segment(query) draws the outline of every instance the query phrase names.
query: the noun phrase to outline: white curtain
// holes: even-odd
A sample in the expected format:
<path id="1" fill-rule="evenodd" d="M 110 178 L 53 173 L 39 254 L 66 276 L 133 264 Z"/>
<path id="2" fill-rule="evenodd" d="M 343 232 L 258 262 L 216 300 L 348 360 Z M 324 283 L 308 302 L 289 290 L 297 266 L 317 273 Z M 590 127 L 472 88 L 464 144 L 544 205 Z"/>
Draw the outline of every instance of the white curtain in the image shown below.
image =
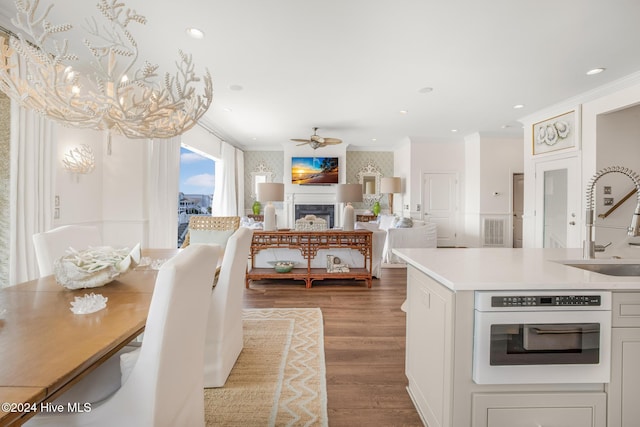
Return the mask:
<path id="1" fill-rule="evenodd" d="M 9 259 L 9 281 L 11 285 L 39 277 L 32 239 L 33 234 L 49 230 L 52 226 L 53 218 L 56 165 L 56 150 L 53 126 L 50 122 L 31 110 L 25 110 L 12 101 L 11 114 L 10 212 L 11 229 Z"/>
<path id="2" fill-rule="evenodd" d="M 236 149 L 236 162 L 235 167 L 237 183 L 236 187 L 237 189 L 237 206 L 239 216 L 245 216 L 244 193 L 245 184 L 244 173 L 244 153 L 242 150 Z"/>
<path id="3" fill-rule="evenodd" d="M 149 217 L 148 244 L 150 248 L 177 248 L 178 220 L 179 177 L 180 163 L 180 136 L 171 139 L 161 140 L 150 140 L 149 192 Z"/>
<path id="4" fill-rule="evenodd" d="M 244 209 L 240 207 L 239 195 L 243 194 L 239 190 L 237 177 L 244 174 L 244 168 L 238 169 L 238 163 L 236 159 L 243 153 L 231 145 L 223 141 L 221 144 L 221 161 L 216 162 L 215 191 L 212 206 L 212 216 L 230 216 L 243 215 Z"/>

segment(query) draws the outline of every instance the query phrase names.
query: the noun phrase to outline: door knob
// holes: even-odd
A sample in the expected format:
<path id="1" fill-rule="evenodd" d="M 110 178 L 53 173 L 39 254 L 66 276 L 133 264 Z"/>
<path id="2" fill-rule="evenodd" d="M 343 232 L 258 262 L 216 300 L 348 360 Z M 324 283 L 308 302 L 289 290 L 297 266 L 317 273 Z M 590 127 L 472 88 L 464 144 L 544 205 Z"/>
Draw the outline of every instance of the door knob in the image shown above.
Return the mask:
<path id="1" fill-rule="evenodd" d="M 571 221 L 570 220 L 569 225 L 573 225 L 572 226 L 576 224 L 575 221 Z"/>

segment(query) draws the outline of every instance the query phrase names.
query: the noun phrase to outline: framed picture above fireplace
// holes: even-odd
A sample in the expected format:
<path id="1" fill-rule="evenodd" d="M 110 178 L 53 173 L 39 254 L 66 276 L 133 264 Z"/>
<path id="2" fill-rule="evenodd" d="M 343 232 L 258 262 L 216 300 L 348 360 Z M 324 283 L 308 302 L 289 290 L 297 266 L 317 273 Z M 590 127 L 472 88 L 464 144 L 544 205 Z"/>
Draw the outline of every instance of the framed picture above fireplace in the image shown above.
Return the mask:
<path id="1" fill-rule="evenodd" d="M 339 180 L 339 157 L 292 157 L 291 168 L 292 184 L 309 185 L 317 185 L 338 184 Z"/>

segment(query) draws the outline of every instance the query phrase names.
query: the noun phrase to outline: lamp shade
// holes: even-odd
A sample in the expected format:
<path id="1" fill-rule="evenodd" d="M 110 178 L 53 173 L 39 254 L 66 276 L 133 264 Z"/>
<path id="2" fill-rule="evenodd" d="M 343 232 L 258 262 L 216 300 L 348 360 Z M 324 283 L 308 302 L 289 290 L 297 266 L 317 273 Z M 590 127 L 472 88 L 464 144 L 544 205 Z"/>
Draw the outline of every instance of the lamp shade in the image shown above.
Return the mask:
<path id="1" fill-rule="evenodd" d="M 265 202 L 284 201 L 284 183 L 258 183 L 257 188 L 257 200 L 260 202 Z"/>
<path id="2" fill-rule="evenodd" d="M 402 193 L 401 177 L 381 177 L 380 190 L 381 193 Z"/>
<path id="3" fill-rule="evenodd" d="M 336 201 L 339 202 L 362 202 L 363 198 L 362 193 L 362 184 L 340 184 L 337 186 Z"/>

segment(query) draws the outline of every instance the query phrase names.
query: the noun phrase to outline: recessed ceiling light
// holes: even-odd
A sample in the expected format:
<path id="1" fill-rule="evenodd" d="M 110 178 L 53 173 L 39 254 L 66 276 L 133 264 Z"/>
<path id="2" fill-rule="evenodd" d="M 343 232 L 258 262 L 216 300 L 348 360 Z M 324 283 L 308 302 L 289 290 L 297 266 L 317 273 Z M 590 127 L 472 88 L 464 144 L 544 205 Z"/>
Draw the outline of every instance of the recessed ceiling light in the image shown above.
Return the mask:
<path id="1" fill-rule="evenodd" d="M 451 132 L 454 133 L 455 133 L 459 131 L 456 129 L 451 129 Z"/>
<path id="2" fill-rule="evenodd" d="M 203 39 L 204 37 L 204 33 L 202 30 L 195 28 L 191 27 L 186 29 L 186 33 L 192 38 L 197 39 Z"/>
<path id="3" fill-rule="evenodd" d="M 229 86 L 229 89 L 235 91 L 239 91 L 243 90 L 243 86 L 242 86 L 238 84 L 234 84 Z"/>
<path id="4" fill-rule="evenodd" d="M 586 72 L 586 75 L 593 75 L 601 73 L 606 70 L 604 69 L 606 68 L 595 68 Z"/>
<path id="5" fill-rule="evenodd" d="M 408 110 L 400 110 L 399 113 L 404 115 L 405 114 L 409 113 L 408 112 Z"/>
<path id="6" fill-rule="evenodd" d="M 372 139 L 370 140 L 374 142 L 378 140 L 376 138 L 372 138 Z"/>
<path id="7" fill-rule="evenodd" d="M 419 90 L 418 92 L 422 94 L 425 94 L 433 91 L 433 88 L 431 87 L 424 87 L 420 89 Z"/>
<path id="8" fill-rule="evenodd" d="M 232 112 L 232 109 L 227 107 L 225 107 L 224 106 L 223 111 L 228 112 Z"/>
<path id="9" fill-rule="evenodd" d="M 517 104 L 512 107 L 515 109 L 520 109 L 524 108 L 524 105 L 522 104 Z"/>

